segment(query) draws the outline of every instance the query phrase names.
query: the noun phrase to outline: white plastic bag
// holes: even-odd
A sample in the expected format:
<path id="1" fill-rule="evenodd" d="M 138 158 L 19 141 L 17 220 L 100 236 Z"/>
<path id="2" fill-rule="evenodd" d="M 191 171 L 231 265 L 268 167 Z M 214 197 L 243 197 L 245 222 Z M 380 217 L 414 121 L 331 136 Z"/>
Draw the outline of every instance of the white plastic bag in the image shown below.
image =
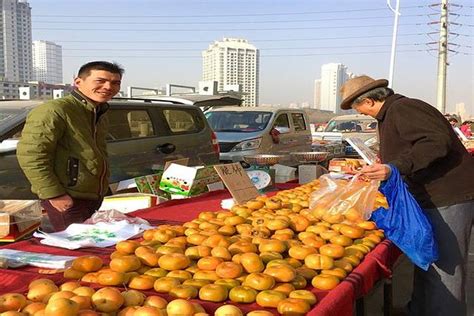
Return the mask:
<path id="1" fill-rule="evenodd" d="M 38 238 L 43 238 L 40 243 L 52 246 L 69 249 L 76 249 L 86 247 L 96 247 L 105 248 L 116 244 L 117 242 L 140 236 L 146 229 L 152 228 L 151 226 L 144 224 L 130 224 L 125 220 L 109 223 L 105 222 L 101 222 L 94 224 L 72 224 L 64 231 L 53 233 L 35 232 L 34 236 Z"/>
<path id="2" fill-rule="evenodd" d="M 375 199 L 378 191 L 379 181 L 373 181 L 367 182 L 361 180 L 358 176 L 354 176 L 350 181 L 334 179 L 329 175 L 324 175 L 319 178 L 321 184 L 320 189 L 311 194 L 309 206 L 315 216 L 321 218 L 326 215 L 348 215 L 346 219 L 353 220 L 359 218 L 365 220 L 369 218 L 374 209 Z"/>

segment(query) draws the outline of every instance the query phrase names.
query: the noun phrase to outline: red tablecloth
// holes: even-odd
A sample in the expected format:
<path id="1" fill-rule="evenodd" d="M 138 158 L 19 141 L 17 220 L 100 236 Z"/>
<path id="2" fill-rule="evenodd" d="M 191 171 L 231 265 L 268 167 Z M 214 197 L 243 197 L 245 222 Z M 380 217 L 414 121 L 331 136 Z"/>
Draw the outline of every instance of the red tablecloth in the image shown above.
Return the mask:
<path id="1" fill-rule="evenodd" d="M 399 249 L 387 240 L 380 244 L 364 258 L 364 259 L 341 284 L 331 291 L 322 291 L 311 288 L 307 288 L 315 293 L 319 301 L 308 315 L 318 316 L 323 315 L 353 315 L 354 300 L 367 294 L 377 281 L 391 275 L 391 268 L 400 254 Z M 167 202 L 155 207 L 134 212 L 133 215 L 142 217 L 156 224 L 168 222 L 179 223 L 193 219 L 202 211 L 214 211 L 220 209 L 220 200 L 231 197 L 227 191 L 217 191 L 191 199 Z M 39 277 L 46 277 L 60 283 L 66 281 L 61 274 L 45 275 L 38 275 L 39 268 L 26 267 L 15 270 L 0 269 L 0 294 L 8 292 L 26 292 L 28 283 Z M 87 254 L 94 254 L 100 256 L 107 262 L 113 248 L 102 249 L 96 248 L 86 248 L 72 251 L 43 245 L 34 238 L 1 247 L 6 248 L 43 253 L 63 255 L 79 256 Z M 255 304 L 243 304 L 238 306 L 245 312 L 261 308 Z M 206 309 L 208 313 L 212 313 L 220 304 L 201 302 Z M 286 189 L 296 186 L 291 184 L 279 185 L 279 189 Z M 157 294 L 150 290 L 147 294 Z"/>

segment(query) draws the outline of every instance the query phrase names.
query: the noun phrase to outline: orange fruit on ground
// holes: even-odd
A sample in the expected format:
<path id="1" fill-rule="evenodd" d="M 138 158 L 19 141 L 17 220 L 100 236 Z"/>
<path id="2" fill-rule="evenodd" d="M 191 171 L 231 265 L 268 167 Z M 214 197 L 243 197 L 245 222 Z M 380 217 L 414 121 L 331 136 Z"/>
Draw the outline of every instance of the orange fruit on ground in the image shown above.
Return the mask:
<path id="1" fill-rule="evenodd" d="M 306 301 L 302 299 L 294 298 L 288 298 L 279 302 L 277 308 L 278 313 L 282 314 L 283 315 L 290 315 L 294 316 L 305 315 L 308 313 L 311 308 L 309 303 Z"/>
<path id="2" fill-rule="evenodd" d="M 137 308 L 133 314 L 133 316 L 166 316 L 166 312 L 163 310 L 156 308 L 152 306 L 139 306 L 141 307 L 137 307 Z"/>
<path id="3" fill-rule="evenodd" d="M 0 312 L 7 311 L 16 311 L 20 310 L 26 306 L 27 304 L 27 300 L 25 296 L 21 294 L 17 293 L 7 293 L 0 296 Z"/>
<path id="4" fill-rule="evenodd" d="M 259 306 L 266 307 L 275 308 L 277 307 L 279 302 L 288 297 L 287 296 L 287 295 L 281 292 L 270 290 L 266 290 L 259 292 L 256 297 L 256 301 Z"/>
<path id="5" fill-rule="evenodd" d="M 243 271 L 243 269 L 241 265 L 233 262 L 231 261 L 227 261 L 229 262 L 223 262 L 218 265 L 215 270 L 217 275 L 222 278 L 225 278 L 234 279 L 242 275 Z"/>
<path id="6" fill-rule="evenodd" d="M 186 300 L 182 299 L 177 299 L 168 303 L 166 310 L 168 316 L 190 316 L 194 315 L 195 312 L 194 307 L 192 303 Z"/>
<path id="7" fill-rule="evenodd" d="M 114 271 L 121 272 L 129 272 L 137 270 L 142 266 L 142 264 L 140 260 L 137 256 L 133 255 L 128 255 L 121 257 L 115 258 L 110 261 L 110 269 Z"/>
<path id="8" fill-rule="evenodd" d="M 274 314 L 268 311 L 264 310 L 254 310 L 246 314 L 248 316 L 273 316 Z"/>
<path id="9" fill-rule="evenodd" d="M 101 288 L 94 293 L 92 297 L 92 301 L 93 305 L 97 311 L 109 313 L 112 312 L 116 312 L 124 304 L 125 300 L 118 289 L 109 287 Z"/>
<path id="10" fill-rule="evenodd" d="M 262 273 L 250 273 L 245 279 L 245 280 L 242 285 L 247 286 L 259 291 L 271 289 L 275 284 L 275 280 L 272 276 Z"/>
<path id="11" fill-rule="evenodd" d="M 228 296 L 228 291 L 226 287 L 222 285 L 216 284 L 210 284 L 203 286 L 199 291 L 199 299 L 201 300 L 215 302 L 222 302 L 226 300 Z"/>
<path id="12" fill-rule="evenodd" d="M 169 291 L 169 295 L 174 298 L 186 299 L 190 299 L 195 298 L 198 296 L 198 289 L 192 286 L 188 285 L 181 285 L 183 284 L 175 286 Z"/>
<path id="13" fill-rule="evenodd" d="M 293 280 L 295 278 L 296 274 L 296 270 L 292 267 L 288 265 L 284 264 L 279 264 L 281 265 L 276 265 L 268 266 L 264 271 L 265 274 L 272 276 L 275 280 L 277 282 L 289 282 Z"/>
<path id="14" fill-rule="evenodd" d="M 48 297 L 53 293 L 59 291 L 59 288 L 53 283 L 42 283 L 35 285 L 30 288 L 27 294 L 27 298 L 32 301 L 35 302 L 41 302 L 47 297 Z"/>
<path id="15" fill-rule="evenodd" d="M 241 310 L 236 306 L 229 304 L 221 306 L 218 308 L 217 308 L 214 314 L 216 316 L 242 316 L 243 314 Z"/>
<path id="16" fill-rule="evenodd" d="M 77 295 L 83 296 L 87 296 L 92 297 L 92 296 L 95 292 L 95 290 L 87 286 L 82 286 L 73 290 L 73 294 L 74 293 Z"/>
<path id="17" fill-rule="evenodd" d="M 91 309 L 86 309 L 84 310 L 79 310 L 77 316 L 101 316 L 101 313 L 95 311 Z M 36 316 L 38 315 L 33 315 Z"/>
<path id="18" fill-rule="evenodd" d="M 362 228 L 358 226 L 356 226 L 344 225 L 344 226 L 340 228 L 340 233 L 353 239 L 355 239 L 360 238 L 364 236 L 365 230 Z"/>
<path id="19" fill-rule="evenodd" d="M 127 254 L 134 254 L 135 250 L 139 247 L 140 247 L 140 243 L 136 241 L 132 240 L 124 240 L 118 242 L 115 247 L 117 251 Z"/>
<path id="20" fill-rule="evenodd" d="M 56 299 L 62 298 L 66 298 L 69 299 L 77 295 L 71 291 L 60 291 L 58 292 L 52 293 L 52 294 L 49 298 L 45 299 L 48 300 L 43 302 L 48 303 Z"/>
<path id="21" fill-rule="evenodd" d="M 165 299 L 157 295 L 147 296 L 143 304 L 143 306 L 151 306 L 155 307 L 159 309 L 165 309 L 168 303 Z"/>
<path id="22" fill-rule="evenodd" d="M 139 290 L 148 290 L 153 289 L 156 278 L 152 276 L 146 275 L 137 275 L 139 276 L 132 277 L 129 282 L 128 285 L 129 288 Z"/>
<path id="23" fill-rule="evenodd" d="M 59 298 L 57 299 L 52 301 L 47 304 L 44 310 L 44 314 L 50 316 L 76 315 L 78 313 L 79 309 L 79 304 L 69 299 L 65 298 Z"/>
<path id="24" fill-rule="evenodd" d="M 46 305 L 47 304 L 39 302 L 35 302 L 27 305 L 22 309 L 22 312 L 28 314 L 26 315 L 31 316 L 33 315 L 37 312 L 45 309 Z"/>
<path id="25" fill-rule="evenodd" d="M 154 290 L 159 293 L 167 293 L 173 288 L 178 285 L 180 285 L 180 281 L 178 279 L 170 277 L 161 277 L 154 282 Z"/>
<path id="26" fill-rule="evenodd" d="M 77 295 L 72 297 L 69 299 L 75 302 L 79 305 L 79 310 L 84 310 L 91 309 L 92 307 L 92 302 L 91 297 L 87 296 L 81 296 Z"/>
<path id="27" fill-rule="evenodd" d="M 77 288 L 81 286 L 82 285 L 78 282 L 74 281 L 68 281 L 70 282 L 66 282 L 60 285 L 59 288 L 62 291 L 72 291 Z"/>
<path id="28" fill-rule="evenodd" d="M 54 284 L 54 282 L 52 280 L 44 278 L 39 278 L 41 279 L 36 279 L 29 283 L 28 287 L 29 289 L 34 286 L 41 284 Z"/>
<path id="29" fill-rule="evenodd" d="M 340 258 L 344 256 L 344 250 L 345 250 L 343 246 L 334 244 L 328 244 L 321 246 L 319 249 L 319 251 L 321 255 L 325 255 L 334 258 Z"/>
<path id="30" fill-rule="evenodd" d="M 103 265 L 103 261 L 100 257 L 91 255 L 89 256 L 82 256 L 75 259 L 72 263 L 72 268 L 79 271 L 84 272 L 94 272 L 99 270 Z"/>
<path id="31" fill-rule="evenodd" d="M 313 287 L 314 287 L 321 290 L 330 290 L 336 287 L 340 282 L 339 278 L 336 277 L 336 276 L 324 274 L 320 274 L 322 275 L 318 275 L 313 278 L 312 283 Z"/>
<path id="32" fill-rule="evenodd" d="M 289 293 L 289 298 L 296 298 L 305 300 L 310 306 L 315 305 L 317 302 L 317 297 L 311 292 L 307 290 L 296 290 Z"/>
<path id="33" fill-rule="evenodd" d="M 189 266 L 191 262 L 189 258 L 185 255 L 180 253 L 169 253 L 171 254 L 166 254 L 160 257 L 158 262 L 160 267 L 166 270 L 180 270 L 185 269 Z"/>
<path id="34" fill-rule="evenodd" d="M 110 271 L 106 271 L 104 272 L 100 272 L 97 277 L 97 283 L 108 286 L 114 286 L 121 285 L 125 283 L 125 274 L 122 272 Z"/>
<path id="35" fill-rule="evenodd" d="M 141 306 L 144 302 L 146 298 L 146 295 L 139 291 L 137 290 L 132 289 L 124 291 L 120 294 L 124 297 L 124 302 L 123 306 Z"/>
<path id="36" fill-rule="evenodd" d="M 262 259 L 258 254 L 250 252 L 251 253 L 242 253 L 240 256 L 240 263 L 245 271 L 248 273 L 262 272 L 265 268 Z"/>
<path id="37" fill-rule="evenodd" d="M 204 257 L 198 260 L 197 265 L 198 268 L 202 270 L 207 270 L 212 271 L 216 270 L 216 268 L 219 264 L 223 263 L 223 259 L 215 257 L 209 256 L 208 257 Z"/>

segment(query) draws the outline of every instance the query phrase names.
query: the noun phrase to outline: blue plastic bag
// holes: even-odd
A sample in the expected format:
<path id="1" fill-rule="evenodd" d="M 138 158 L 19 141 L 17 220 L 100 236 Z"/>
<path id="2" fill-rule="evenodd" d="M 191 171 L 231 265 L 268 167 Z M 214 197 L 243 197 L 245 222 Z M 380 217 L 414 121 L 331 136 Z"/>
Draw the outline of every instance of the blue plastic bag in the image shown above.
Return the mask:
<path id="1" fill-rule="evenodd" d="M 376 222 L 377 226 L 384 230 L 386 237 L 398 246 L 410 259 L 414 264 L 426 271 L 432 263 L 438 259 L 438 247 L 435 239 L 430 221 L 421 208 L 408 189 L 397 168 L 390 164 L 391 174 L 390 178 L 382 183 L 379 189 L 386 197 L 388 202 L 389 208 L 379 208 L 372 213 L 371 219 Z"/>

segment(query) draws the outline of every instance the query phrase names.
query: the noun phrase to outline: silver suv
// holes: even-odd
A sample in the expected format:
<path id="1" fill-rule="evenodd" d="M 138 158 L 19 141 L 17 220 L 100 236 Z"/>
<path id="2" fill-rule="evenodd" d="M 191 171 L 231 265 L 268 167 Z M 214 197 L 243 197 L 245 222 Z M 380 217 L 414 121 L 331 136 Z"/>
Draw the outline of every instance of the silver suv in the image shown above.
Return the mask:
<path id="1" fill-rule="evenodd" d="M 190 165 L 214 164 L 218 162 L 219 150 L 216 136 L 209 126 L 198 104 L 192 105 L 181 104 L 176 100 L 171 101 L 143 99 L 114 99 L 110 101 L 109 120 L 108 148 L 111 173 L 110 183 L 115 183 L 122 180 L 153 173 L 152 166 L 161 165 L 168 160 L 183 158 L 190 158 Z M 30 185 L 18 164 L 16 157 L 16 147 L 29 110 L 46 101 L 16 101 L 0 101 L 0 199 L 34 199 L 38 198 L 30 191 Z"/>

